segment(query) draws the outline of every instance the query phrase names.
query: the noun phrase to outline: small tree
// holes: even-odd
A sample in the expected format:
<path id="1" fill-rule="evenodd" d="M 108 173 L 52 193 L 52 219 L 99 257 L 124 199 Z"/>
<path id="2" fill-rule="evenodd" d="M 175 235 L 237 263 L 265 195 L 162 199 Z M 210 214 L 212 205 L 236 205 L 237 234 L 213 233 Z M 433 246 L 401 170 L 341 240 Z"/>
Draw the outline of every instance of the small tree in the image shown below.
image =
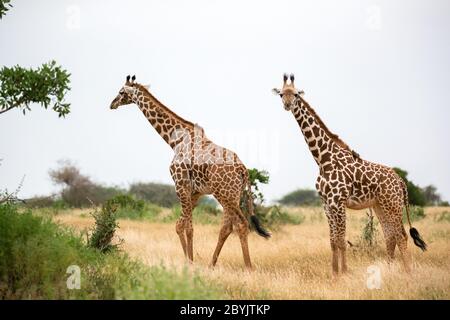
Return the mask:
<path id="1" fill-rule="evenodd" d="M 64 98 L 69 89 L 69 78 L 70 74 L 59 66 L 57 66 L 55 60 L 44 64 L 36 70 L 24 68 L 17 65 L 11 68 L 3 67 L 0 71 L 0 115 L 13 109 L 17 108 L 22 110 L 23 114 L 30 110 L 30 104 L 34 103 L 38 103 L 46 109 L 50 106 L 58 113 L 59 117 L 63 117 L 70 112 L 70 104 L 64 102 Z M 12 6 L 9 0 L 0 0 L 0 20 Z M 5 46 L 2 50 L 8 49 Z"/>

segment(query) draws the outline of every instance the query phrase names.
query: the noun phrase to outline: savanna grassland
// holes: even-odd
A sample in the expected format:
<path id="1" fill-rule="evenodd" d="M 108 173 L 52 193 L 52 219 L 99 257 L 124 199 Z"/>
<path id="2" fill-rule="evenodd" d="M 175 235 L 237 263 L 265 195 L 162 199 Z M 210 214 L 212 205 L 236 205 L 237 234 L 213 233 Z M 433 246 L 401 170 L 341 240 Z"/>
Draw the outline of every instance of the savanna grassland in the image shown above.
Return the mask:
<path id="1" fill-rule="evenodd" d="M 220 227 L 221 213 L 206 219 L 204 215 L 194 213 L 194 264 L 190 265 L 185 261 L 175 228 L 174 220 L 170 209 L 165 209 L 154 213 L 153 218 L 136 220 L 118 219 L 117 236 L 123 240 L 121 248 L 130 256 L 152 267 L 162 266 L 176 273 L 189 277 L 199 277 L 205 281 L 213 284 L 221 294 L 219 298 L 244 299 L 450 299 L 450 208 L 438 207 L 425 207 L 425 217 L 413 222 L 428 244 L 428 251 L 423 253 L 409 240 L 408 244 L 413 260 L 413 271 L 411 275 L 404 273 L 396 250 L 396 261 L 389 266 L 386 261 L 386 253 L 380 226 L 376 224 L 377 230 L 374 247 L 369 247 L 361 241 L 363 227 L 368 220 L 364 211 L 348 211 L 347 228 L 347 239 L 354 245 L 348 249 L 349 273 L 336 280 L 331 277 L 331 253 L 329 243 L 328 224 L 321 208 L 302 208 L 284 208 L 294 218 L 295 224 L 287 224 L 272 227 L 272 239 L 266 240 L 251 232 L 249 238 L 250 251 L 255 271 L 245 271 L 239 240 L 235 234 L 231 235 L 225 244 L 217 265 L 214 269 L 209 268 L 209 263 L 216 244 Z M 94 222 L 86 210 L 65 210 L 53 217 L 54 221 L 78 231 L 90 229 Z M 377 265 L 381 271 L 381 288 L 369 290 L 366 283 L 369 275 L 367 269 L 371 265 Z"/>

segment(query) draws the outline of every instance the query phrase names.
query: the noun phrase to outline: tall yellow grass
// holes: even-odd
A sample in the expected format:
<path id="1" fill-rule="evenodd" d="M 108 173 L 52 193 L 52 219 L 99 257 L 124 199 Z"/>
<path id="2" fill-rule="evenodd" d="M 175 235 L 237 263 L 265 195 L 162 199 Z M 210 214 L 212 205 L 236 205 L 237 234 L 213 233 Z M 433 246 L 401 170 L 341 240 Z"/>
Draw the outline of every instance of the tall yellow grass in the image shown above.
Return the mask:
<path id="1" fill-rule="evenodd" d="M 429 250 L 423 254 L 409 239 L 408 245 L 413 259 L 413 272 L 409 275 L 404 273 L 397 251 L 396 262 L 387 265 L 383 238 L 380 231 L 379 241 L 375 248 L 369 251 L 353 247 L 348 250 L 349 273 L 336 279 L 331 276 L 331 254 L 329 242 L 327 221 L 320 209 L 295 208 L 290 211 L 294 214 L 302 214 L 306 216 L 305 222 L 300 225 L 288 225 L 275 230 L 271 239 L 267 241 L 251 232 L 249 239 L 250 249 L 255 271 L 249 272 L 245 270 L 238 236 L 232 235 L 226 242 L 219 259 L 218 265 L 213 269 L 209 268 L 209 263 L 217 241 L 220 225 L 199 225 L 194 223 L 194 265 L 186 264 L 174 224 L 151 223 L 138 221 L 120 220 L 118 234 L 124 241 L 123 249 L 131 255 L 149 265 L 164 265 L 179 269 L 187 268 L 221 285 L 228 296 L 233 299 L 431 299 L 450 299 L 450 221 L 438 221 L 438 217 L 446 208 L 426 208 L 426 218 L 414 223 L 429 245 Z M 353 243 L 358 243 L 365 217 L 364 212 L 348 211 L 347 238 Z M 76 213 L 58 215 L 56 219 L 65 224 L 81 229 L 92 226 L 93 221 Z M 372 265 L 378 266 L 381 273 L 381 289 L 369 289 L 366 284 L 368 276 L 367 268 Z"/>

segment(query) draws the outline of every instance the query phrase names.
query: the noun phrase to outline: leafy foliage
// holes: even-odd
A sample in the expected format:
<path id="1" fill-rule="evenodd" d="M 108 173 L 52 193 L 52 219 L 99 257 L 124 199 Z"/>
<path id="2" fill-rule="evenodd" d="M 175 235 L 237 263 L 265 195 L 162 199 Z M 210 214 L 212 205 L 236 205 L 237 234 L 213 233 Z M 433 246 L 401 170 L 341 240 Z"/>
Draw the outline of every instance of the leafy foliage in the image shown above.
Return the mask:
<path id="1" fill-rule="evenodd" d="M 162 266 L 147 267 L 143 263 L 131 259 L 125 254 L 116 250 L 104 254 L 97 250 L 85 245 L 82 238 L 71 231 L 54 223 L 50 219 L 36 216 L 29 210 L 20 213 L 15 205 L 3 204 L 0 209 L 0 299 L 218 299 L 224 296 L 220 287 L 205 281 L 198 274 L 189 272 L 185 269 L 181 273 Z M 79 266 L 81 271 L 81 288 L 77 290 L 68 290 L 66 284 L 68 276 L 66 269 L 73 264 Z"/>
<path id="2" fill-rule="evenodd" d="M 258 205 L 256 208 L 256 212 L 261 221 L 262 224 L 274 227 L 287 224 L 292 224 L 297 225 L 303 223 L 305 220 L 305 216 L 301 214 L 291 214 L 287 212 L 278 206 L 269 206 L 269 207 Z"/>
<path id="3" fill-rule="evenodd" d="M 273 227 L 278 225 L 287 224 L 298 224 L 303 223 L 304 217 L 300 215 L 292 215 L 284 211 L 279 206 L 265 206 L 264 204 L 265 198 L 259 188 L 261 184 L 268 184 L 270 180 L 270 177 L 268 172 L 264 170 L 261 171 L 255 168 L 248 169 L 250 183 L 252 187 L 252 197 L 258 201 L 254 205 L 254 212 L 262 224 Z M 247 196 L 245 192 L 241 198 L 241 209 L 248 214 L 247 209 Z"/>
<path id="4" fill-rule="evenodd" d="M 419 206 L 411 206 L 410 209 L 410 217 L 411 221 L 415 221 L 420 220 L 426 217 L 423 207 Z M 405 223 L 407 222 L 407 218 L 405 213 L 403 216 L 403 222 Z"/>
<path id="5" fill-rule="evenodd" d="M 422 192 L 421 188 L 408 179 L 408 172 L 402 169 L 395 167 L 394 170 L 405 182 L 407 186 L 408 193 L 409 199 L 410 204 L 420 206 L 424 206 L 426 203 L 425 198 Z"/>
<path id="6" fill-rule="evenodd" d="M 362 238 L 363 245 L 366 247 L 372 247 L 376 244 L 378 232 L 373 213 L 371 209 L 370 208 L 367 214 L 368 219 L 367 220 L 366 224 L 364 225 L 361 238 Z"/>
<path id="7" fill-rule="evenodd" d="M 264 197 L 262 193 L 259 189 L 259 184 L 268 184 L 270 179 L 269 177 L 269 173 L 267 171 L 263 170 L 259 170 L 255 168 L 251 168 L 253 169 L 248 169 L 248 171 L 250 183 L 252 187 L 253 196 L 254 198 L 259 200 L 260 204 L 264 202 Z"/>
<path id="8" fill-rule="evenodd" d="M 291 206 L 300 206 L 304 205 L 311 206 L 317 206 L 321 205 L 321 201 L 316 191 L 311 189 L 298 189 L 283 196 L 278 202 L 281 204 Z"/>
<path id="9" fill-rule="evenodd" d="M 0 71 L 0 114 L 15 108 L 21 109 L 24 114 L 31 109 L 29 104 L 37 103 L 46 109 L 50 106 L 57 113 L 59 117 L 63 117 L 70 112 L 70 104 L 64 101 L 65 95 L 70 89 L 69 85 L 70 81 L 69 79 L 70 75 L 67 71 L 58 66 L 54 60 L 44 64 L 36 70 L 30 68 L 28 69 L 17 65 L 11 68 L 3 67 Z"/>
<path id="10" fill-rule="evenodd" d="M 0 20 L 12 6 L 10 3 L 12 1 L 8 0 L 0 0 Z"/>
<path id="11" fill-rule="evenodd" d="M 120 204 L 116 199 L 111 199 L 105 203 L 100 211 L 96 209 L 92 214 L 95 220 L 95 226 L 93 231 L 88 241 L 88 245 L 93 248 L 95 248 L 103 252 L 107 252 L 113 249 L 117 249 L 117 245 L 112 243 L 116 229 L 118 226 L 116 219 L 116 212 Z"/>

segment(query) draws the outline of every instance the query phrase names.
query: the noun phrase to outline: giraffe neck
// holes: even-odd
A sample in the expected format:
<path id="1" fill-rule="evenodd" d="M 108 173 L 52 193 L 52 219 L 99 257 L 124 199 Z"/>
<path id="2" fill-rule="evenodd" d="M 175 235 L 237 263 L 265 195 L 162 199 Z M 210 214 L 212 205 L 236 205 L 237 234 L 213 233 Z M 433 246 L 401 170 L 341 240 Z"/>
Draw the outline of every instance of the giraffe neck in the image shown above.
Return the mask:
<path id="1" fill-rule="evenodd" d="M 143 86 L 138 86 L 135 94 L 132 98 L 133 102 L 138 105 L 139 108 L 150 123 L 167 144 L 173 149 L 184 139 L 182 135 L 194 133 L 194 124 L 185 120 L 166 107 L 151 94 Z"/>
<path id="2" fill-rule="evenodd" d="M 349 150 L 348 146 L 336 135 L 330 132 L 320 118 L 310 106 L 307 102 L 302 99 L 298 99 L 293 108 L 292 112 L 298 123 L 310 151 L 314 159 L 321 169 L 326 169 L 331 167 L 331 163 L 332 155 L 342 149 L 346 149 Z"/>

